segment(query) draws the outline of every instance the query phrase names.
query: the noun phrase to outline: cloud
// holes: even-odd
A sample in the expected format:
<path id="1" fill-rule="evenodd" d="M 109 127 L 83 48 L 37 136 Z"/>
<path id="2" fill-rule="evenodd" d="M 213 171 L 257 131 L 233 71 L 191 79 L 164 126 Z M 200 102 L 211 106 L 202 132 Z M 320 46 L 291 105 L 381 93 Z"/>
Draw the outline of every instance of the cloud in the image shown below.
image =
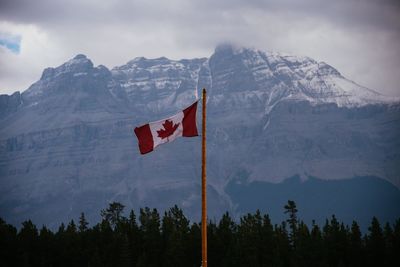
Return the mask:
<path id="1" fill-rule="evenodd" d="M 42 70 L 50 65 L 58 65 L 62 60 L 66 60 L 69 56 L 63 55 L 62 45 L 53 40 L 43 31 L 33 25 L 21 25 L 10 23 L 0 22 L 0 32 L 10 32 L 12 36 L 20 36 L 20 42 L 19 53 L 15 53 L 9 49 L 0 46 L 0 91 L 11 93 L 16 90 L 21 90 L 28 88 L 30 84 L 39 79 Z"/>
<path id="2" fill-rule="evenodd" d="M 350 0 L 323 1 L 319 0 L 282 0 L 278 1 L 264 0 L 209 0 L 195 1 L 179 0 L 161 1 L 139 0 L 133 1 L 117 0 L 111 1 L 79 0 L 61 1 L 43 0 L 34 2 L 27 0 L 3 0 L 0 5 L 0 30 L 21 37 L 21 52 L 17 55 L 0 48 L 0 91 L 9 93 L 15 90 L 23 90 L 40 77 L 41 70 L 46 67 L 59 65 L 76 54 L 83 53 L 87 55 L 97 64 L 103 64 L 109 67 L 120 65 L 137 56 L 155 57 L 164 56 L 175 59 L 210 56 L 218 43 L 230 42 L 263 50 L 281 51 L 310 57 L 327 62 L 335 67 L 347 77 L 361 84 L 386 94 L 400 96 L 400 52 L 398 46 L 400 39 L 400 5 L 398 1 Z"/>

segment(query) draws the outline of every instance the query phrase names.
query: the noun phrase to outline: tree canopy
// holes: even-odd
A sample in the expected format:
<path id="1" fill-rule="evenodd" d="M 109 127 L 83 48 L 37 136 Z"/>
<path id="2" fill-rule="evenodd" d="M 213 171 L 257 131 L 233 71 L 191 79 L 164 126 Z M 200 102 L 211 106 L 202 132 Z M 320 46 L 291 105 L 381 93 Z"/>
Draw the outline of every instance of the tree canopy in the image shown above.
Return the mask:
<path id="1" fill-rule="evenodd" d="M 45 226 L 39 229 L 30 220 L 23 222 L 20 230 L 0 219 L 0 266 L 166 266 L 201 266 L 201 228 L 199 223 L 191 223 L 179 207 L 175 206 L 164 212 L 162 217 L 156 209 L 145 208 L 140 209 L 138 218 L 133 209 L 126 218 L 124 214 L 124 205 L 114 201 L 105 209 L 101 211 L 102 221 L 90 228 L 83 212 L 76 223 L 72 220 L 66 224 L 61 224 L 57 231 L 51 231 Z M 376 217 L 371 218 L 371 224 L 367 232 L 363 235 L 356 221 L 349 226 L 342 224 L 334 215 L 326 221 L 322 227 L 314 223 L 307 225 L 298 217 L 296 203 L 290 200 L 282 209 L 288 216 L 287 220 L 279 224 L 272 224 L 269 216 L 258 211 L 243 215 L 237 222 L 226 212 L 218 222 L 208 221 L 208 250 L 210 266 L 350 266 L 400 266 L 400 219 L 393 224 L 387 223 L 382 226 Z"/>

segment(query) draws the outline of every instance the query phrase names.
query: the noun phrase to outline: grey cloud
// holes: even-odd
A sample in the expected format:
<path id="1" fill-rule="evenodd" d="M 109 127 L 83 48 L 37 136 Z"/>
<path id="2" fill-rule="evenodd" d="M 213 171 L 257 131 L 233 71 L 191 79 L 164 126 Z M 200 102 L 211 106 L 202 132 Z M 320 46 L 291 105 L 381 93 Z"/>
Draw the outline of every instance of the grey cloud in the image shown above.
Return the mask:
<path id="1" fill-rule="evenodd" d="M 377 1 L 373 0 L 337 0 L 333 1 L 315 0 L 282 0 L 278 1 L 264 0 L 223 0 L 217 1 L 213 0 L 193 1 L 145 1 L 141 0 L 137 1 L 122 0 L 110 1 L 77 0 L 63 1 L 42 0 L 38 1 L 22 0 L 3 0 L 1 3 L 0 16 L 4 19 L 16 22 L 31 23 L 55 23 L 77 21 L 102 21 L 106 23 L 110 21 L 119 21 L 158 20 L 174 20 L 183 22 L 199 18 L 203 23 L 207 23 L 210 18 L 218 19 L 221 12 L 232 12 L 253 9 L 263 10 L 267 13 L 280 13 L 292 16 L 305 17 L 309 16 L 318 17 L 336 24 L 365 26 L 370 25 L 382 28 L 399 30 L 400 26 L 399 14 L 400 10 L 400 1 L 386 0 Z"/>
<path id="2" fill-rule="evenodd" d="M 90 51 L 89 55 L 100 64 L 105 64 L 111 67 L 122 60 L 127 61 L 133 56 L 152 55 L 175 57 L 209 56 L 215 46 L 219 43 L 229 41 L 266 50 L 268 49 L 296 53 L 324 60 L 341 70 L 351 78 L 374 89 L 380 86 L 384 87 L 383 91 L 400 95 L 400 91 L 396 86 L 400 81 L 400 57 L 397 46 L 400 41 L 400 1 L 382 0 L 337 0 L 333 1 L 313 0 L 282 0 L 278 1 L 266 0 L 206 0 L 198 1 L 176 0 L 163 1 L 139 0 L 133 1 L 117 0 L 113 1 L 79 0 L 60 1 L 48 0 L 35 1 L 27 0 L 1 0 L 0 5 L 0 20 L 17 23 L 38 25 L 59 42 L 68 46 L 69 50 L 79 52 Z M 377 82 L 372 77 L 374 76 L 379 77 Z M 103 53 L 111 50 L 111 54 Z"/>
<path id="3" fill-rule="evenodd" d="M 283 21 L 292 21 L 296 23 L 301 23 L 305 20 L 312 18 L 318 23 L 328 23 L 336 27 L 356 31 L 376 30 L 383 31 L 392 31 L 400 39 L 400 1 L 386 0 L 379 1 L 371 0 L 337 0 L 333 1 L 313 0 L 282 0 L 278 1 L 264 0 L 222 0 L 218 1 L 212 0 L 193 1 L 177 0 L 165 1 L 161 0 L 157 1 L 142 0 L 136 1 L 123 0 L 109 1 L 78 0 L 62 1 L 42 0 L 38 1 L 22 0 L 2 0 L 0 11 L 0 19 L 20 23 L 30 23 L 57 30 L 74 27 L 82 27 L 86 28 L 97 27 L 107 27 L 111 25 L 132 24 L 137 26 L 150 24 L 155 28 L 169 27 L 198 29 L 211 28 L 222 28 L 226 24 L 232 27 L 245 28 L 245 22 L 240 20 L 249 13 L 257 12 L 261 16 L 275 16 L 279 14 Z"/>
<path id="4" fill-rule="evenodd" d="M 349 25 L 353 26 L 355 25 L 364 27 L 368 25 L 373 25 L 374 27 L 400 29 L 400 19 L 398 19 L 400 11 L 400 1 L 396 0 L 384 0 L 380 1 L 370 0 L 337 0 L 333 1 L 317 0 L 283 0 L 279 1 L 263 0 L 250 1 L 242 0 L 236 0 L 232 1 L 226 0 L 224 1 L 217 1 L 220 8 L 230 6 L 236 9 L 250 8 L 262 10 L 271 13 L 277 12 L 293 16 L 304 17 L 310 16 L 314 17 L 318 17 L 324 20 L 328 20 L 335 24 Z M 202 1 L 204 7 L 215 1 L 210 0 Z"/>

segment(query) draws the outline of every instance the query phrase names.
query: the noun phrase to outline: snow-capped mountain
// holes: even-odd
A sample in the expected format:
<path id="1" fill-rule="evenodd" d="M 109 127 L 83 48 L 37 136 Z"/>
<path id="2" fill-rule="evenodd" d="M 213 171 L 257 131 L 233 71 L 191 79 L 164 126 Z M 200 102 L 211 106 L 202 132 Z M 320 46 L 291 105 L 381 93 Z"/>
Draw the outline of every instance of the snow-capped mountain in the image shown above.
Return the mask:
<path id="1" fill-rule="evenodd" d="M 336 69 L 323 62 L 319 62 L 307 57 L 298 57 L 277 53 L 267 53 L 257 50 L 243 48 L 235 49 L 230 46 L 217 47 L 208 64 L 212 69 L 212 86 L 214 95 L 219 95 L 218 99 L 224 99 L 223 95 L 227 93 L 236 93 L 237 98 L 257 98 L 261 100 L 268 111 L 279 101 L 291 99 L 300 101 L 304 100 L 313 104 L 333 103 L 340 107 L 348 107 L 363 106 L 369 104 L 386 103 L 393 102 L 393 98 L 386 97 L 374 91 L 358 85 L 342 76 Z M 231 68 L 226 68 L 227 64 Z"/>
<path id="2" fill-rule="evenodd" d="M 147 206 L 163 209 L 178 203 L 194 219 L 198 218 L 200 199 L 200 138 L 181 139 L 164 146 L 145 156 L 140 156 L 133 130 L 135 126 L 173 114 L 196 100 L 201 88 L 208 88 L 208 154 L 209 208 L 211 216 L 217 216 L 227 210 L 236 213 L 245 212 L 247 208 L 270 208 L 264 203 L 250 203 L 239 196 L 251 197 L 257 195 L 253 185 L 259 183 L 288 185 L 291 177 L 300 177 L 299 190 L 315 177 L 324 181 L 343 183 L 353 177 L 374 177 L 378 182 L 370 182 L 370 178 L 354 180 L 359 182 L 354 187 L 367 180 L 368 194 L 359 193 L 345 211 L 334 203 L 326 211 L 356 219 L 361 206 L 356 205 L 375 195 L 374 208 L 364 216 L 377 215 L 388 220 L 400 215 L 400 210 L 390 203 L 400 198 L 400 142 L 398 138 L 400 131 L 400 107 L 398 99 L 386 97 L 350 81 L 328 64 L 308 58 L 222 45 L 208 58 L 178 60 L 137 58 L 110 70 L 103 66 L 95 67 L 85 55 L 79 55 L 58 67 L 45 69 L 40 79 L 23 92 L 0 96 L 0 216 L 16 224 L 29 217 L 40 223 L 55 223 L 75 218 L 83 210 L 93 222 L 98 219 L 98 211 L 110 201 L 120 201 L 131 208 Z M 335 194 L 328 192 L 305 202 L 305 214 L 313 208 L 311 203 L 320 203 L 325 195 Z M 385 180 L 392 184 L 380 185 Z M 322 218 L 331 214 L 318 214 Z M 279 208 L 284 204 L 276 203 Z"/>

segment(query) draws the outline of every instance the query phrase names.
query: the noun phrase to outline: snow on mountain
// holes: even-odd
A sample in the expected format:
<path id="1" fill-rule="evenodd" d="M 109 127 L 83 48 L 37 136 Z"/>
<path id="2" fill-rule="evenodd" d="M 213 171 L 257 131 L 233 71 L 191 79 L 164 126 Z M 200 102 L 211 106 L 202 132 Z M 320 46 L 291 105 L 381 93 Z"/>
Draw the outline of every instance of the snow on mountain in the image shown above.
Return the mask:
<path id="1" fill-rule="evenodd" d="M 122 66 L 113 68 L 111 72 L 113 77 L 125 91 L 130 101 L 135 103 L 136 107 L 153 112 L 158 112 L 168 107 L 172 110 L 180 109 L 189 103 L 194 101 L 196 97 L 197 84 L 200 68 L 207 59 L 182 60 L 178 61 L 170 60 L 164 57 L 156 59 L 148 59 L 141 57 L 133 60 Z"/>
<path id="2" fill-rule="evenodd" d="M 54 84 L 50 84 L 58 77 L 63 76 L 68 76 L 68 73 L 74 77 L 84 74 L 84 75 L 88 75 L 87 71 L 93 69 L 93 63 L 84 55 L 79 54 L 72 59 L 67 62 L 56 68 L 48 68 L 44 70 L 42 76 L 39 81 L 35 83 L 27 89 L 24 93 L 27 98 L 43 95 L 45 93 L 50 93 L 48 92 L 44 92 L 44 90 L 49 88 L 52 89 L 56 89 Z"/>
<path id="3" fill-rule="evenodd" d="M 334 103 L 339 107 L 358 107 L 371 104 L 399 102 L 399 98 L 387 97 L 382 95 L 374 91 L 361 86 L 345 78 L 334 68 L 323 62 L 319 62 L 307 57 L 298 57 L 281 53 L 267 52 L 243 48 L 237 49 L 231 46 L 222 46 L 217 48 L 215 53 L 210 59 L 210 65 L 216 60 L 225 67 L 225 63 L 232 64 L 232 69 L 222 69 L 213 76 L 213 90 L 217 90 L 222 93 L 238 91 L 238 98 L 247 97 L 245 98 L 253 97 L 258 98 L 265 103 L 267 113 L 278 102 L 282 100 L 289 99 L 302 101 L 303 100 L 307 101 L 313 104 Z M 226 75 L 231 83 L 224 84 Z M 242 79 L 239 83 L 235 81 L 235 77 Z M 219 57 L 224 58 L 222 62 Z M 218 69 L 218 65 L 213 66 Z M 219 79 L 223 82 L 220 84 Z"/>
<path id="4" fill-rule="evenodd" d="M 108 89 L 116 98 L 126 98 L 139 109 L 159 112 L 170 106 L 171 110 L 181 108 L 196 98 L 199 83 L 207 87 L 212 95 L 212 102 L 227 98 L 223 96 L 228 92 L 234 99 L 257 99 L 262 102 L 267 112 L 278 102 L 286 99 L 303 101 L 307 101 L 313 104 L 333 103 L 340 107 L 358 107 L 370 104 L 399 102 L 399 99 L 382 95 L 372 90 L 361 86 L 345 78 L 334 68 L 323 62 L 319 62 L 307 57 L 298 57 L 281 53 L 260 51 L 254 49 L 238 48 L 228 45 L 220 45 L 210 59 L 170 60 L 164 57 L 155 59 L 148 59 L 140 57 L 130 61 L 125 65 L 113 68 L 111 72 L 104 66 L 93 67 L 93 63 L 84 55 L 78 55 L 69 61 L 58 67 L 45 69 L 40 80 L 34 84 L 23 93 L 23 98 L 35 105 L 34 98 L 43 95 L 43 89 L 50 88 L 45 94 L 49 95 L 51 91 L 60 89 L 72 80 L 86 80 L 98 77 L 102 80 L 107 79 Z M 219 70 L 219 63 L 223 68 Z"/>
<path id="5" fill-rule="evenodd" d="M 113 82 L 111 72 L 104 66 L 94 67 L 92 62 L 85 55 L 77 55 L 77 56 L 58 67 L 45 69 L 39 81 L 35 82 L 25 91 L 21 95 L 21 102 L 23 103 L 17 113 L 12 114 L 13 116 L 4 118 L 0 132 L 3 138 L 33 131 L 41 131 L 45 129 L 51 129 L 69 126 L 82 122 L 89 122 L 113 119 L 124 116 L 130 112 L 129 108 L 125 105 L 126 100 L 118 85 L 114 85 L 111 89 L 109 86 Z"/>

